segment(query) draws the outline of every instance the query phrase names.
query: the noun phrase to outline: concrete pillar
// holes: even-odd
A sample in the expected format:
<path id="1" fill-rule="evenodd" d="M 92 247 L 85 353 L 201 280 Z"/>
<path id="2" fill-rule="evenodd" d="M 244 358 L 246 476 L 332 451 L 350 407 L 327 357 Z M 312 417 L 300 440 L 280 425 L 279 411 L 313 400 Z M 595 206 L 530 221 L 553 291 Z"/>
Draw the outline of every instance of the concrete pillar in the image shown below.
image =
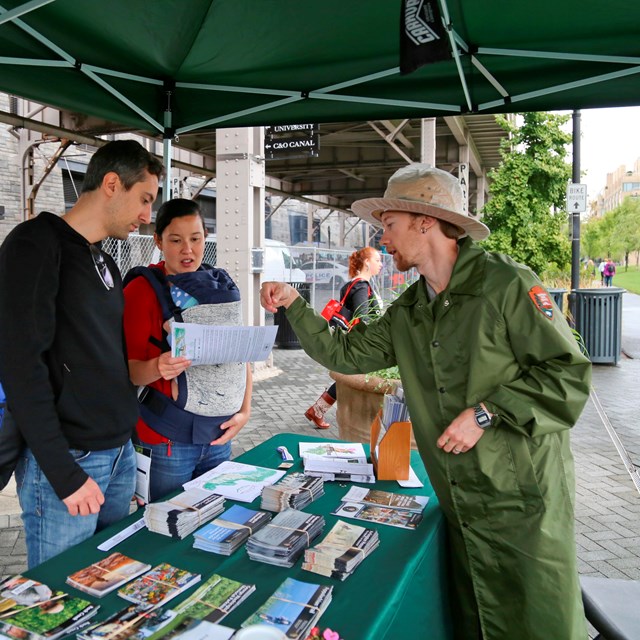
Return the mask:
<path id="1" fill-rule="evenodd" d="M 436 118 L 423 118 L 421 122 L 421 136 L 420 159 L 422 163 L 428 164 L 434 167 L 436 166 Z"/>
<path id="2" fill-rule="evenodd" d="M 232 129 L 218 129 L 216 133 L 217 155 L 216 164 L 217 214 L 217 265 L 228 271 L 240 289 L 243 303 L 243 318 L 246 325 L 264 325 L 264 311 L 259 303 L 260 273 L 251 273 L 251 247 L 264 247 L 264 200 L 265 196 L 264 133 L 263 128 L 236 128 Z"/>

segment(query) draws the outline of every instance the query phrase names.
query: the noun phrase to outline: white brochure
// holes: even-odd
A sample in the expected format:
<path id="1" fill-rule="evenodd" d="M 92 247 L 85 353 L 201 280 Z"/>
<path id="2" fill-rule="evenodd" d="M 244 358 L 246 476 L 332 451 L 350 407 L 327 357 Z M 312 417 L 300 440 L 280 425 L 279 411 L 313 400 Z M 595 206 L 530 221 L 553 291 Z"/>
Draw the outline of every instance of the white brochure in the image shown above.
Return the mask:
<path id="1" fill-rule="evenodd" d="M 171 333 L 172 356 L 183 356 L 189 358 L 193 365 L 220 364 L 230 362 L 249 362 L 262 361 L 267 359 L 273 347 L 278 327 L 274 326 L 246 327 L 224 326 L 214 326 L 173 322 Z"/>

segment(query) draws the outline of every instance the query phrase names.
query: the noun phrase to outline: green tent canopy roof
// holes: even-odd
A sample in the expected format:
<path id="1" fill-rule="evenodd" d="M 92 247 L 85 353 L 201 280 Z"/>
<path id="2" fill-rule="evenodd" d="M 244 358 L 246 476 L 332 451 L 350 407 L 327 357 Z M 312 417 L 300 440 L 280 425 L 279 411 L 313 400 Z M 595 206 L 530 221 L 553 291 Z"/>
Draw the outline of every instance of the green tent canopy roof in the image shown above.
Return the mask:
<path id="1" fill-rule="evenodd" d="M 431 116 L 640 105 L 640 3 L 616 0 L 606 2 L 499 0 L 441 0 L 439 4 L 453 53 L 450 60 L 432 63 L 404 76 L 399 74 L 400 0 L 31 0 L 0 0 L 0 90 L 67 110 L 84 113 L 135 128 L 169 135 L 233 126 L 427 117 Z"/>

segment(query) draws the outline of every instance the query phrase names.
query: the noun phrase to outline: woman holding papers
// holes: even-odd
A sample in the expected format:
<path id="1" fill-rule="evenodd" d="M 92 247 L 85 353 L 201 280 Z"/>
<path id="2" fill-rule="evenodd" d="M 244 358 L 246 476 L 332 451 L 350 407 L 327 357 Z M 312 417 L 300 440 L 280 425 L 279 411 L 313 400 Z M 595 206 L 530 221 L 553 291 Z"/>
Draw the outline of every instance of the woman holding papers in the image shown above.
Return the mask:
<path id="1" fill-rule="evenodd" d="M 366 323 L 380 315 L 382 308 L 382 301 L 370 284 L 371 278 L 379 274 L 382 268 L 382 259 L 379 251 L 371 247 L 364 247 L 352 253 L 349 258 L 349 271 L 350 281 L 344 284 L 340 291 L 340 299 L 349 315 L 348 319 L 354 324 L 361 321 Z M 331 425 L 324 420 L 324 416 L 329 409 L 336 401 L 336 384 L 334 383 L 305 411 L 305 417 L 320 429 L 327 429 Z"/>
<path id="2" fill-rule="evenodd" d="M 125 278 L 125 302 L 124 325 L 131 381 L 139 387 L 140 416 L 136 429 L 140 443 L 151 450 L 150 499 L 155 501 L 231 457 L 231 440 L 249 420 L 252 386 L 251 370 L 248 362 L 193 366 L 186 357 L 172 357 L 168 332 L 172 320 L 207 325 L 237 326 L 242 324 L 239 290 L 227 272 L 202 263 L 206 233 L 203 217 L 196 202 L 184 199 L 174 199 L 164 203 L 157 213 L 154 239 L 165 260 L 146 267 L 134 267 Z"/>

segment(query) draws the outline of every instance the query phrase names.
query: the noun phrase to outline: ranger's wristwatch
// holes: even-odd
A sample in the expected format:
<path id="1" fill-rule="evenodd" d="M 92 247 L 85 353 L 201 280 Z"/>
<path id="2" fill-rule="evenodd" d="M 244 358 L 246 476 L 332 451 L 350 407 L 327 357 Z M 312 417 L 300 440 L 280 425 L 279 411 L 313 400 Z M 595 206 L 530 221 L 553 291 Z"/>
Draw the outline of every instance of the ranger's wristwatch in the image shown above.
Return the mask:
<path id="1" fill-rule="evenodd" d="M 474 411 L 474 416 L 477 426 L 484 430 L 488 428 L 492 425 L 492 417 L 479 403 L 473 407 Z"/>

